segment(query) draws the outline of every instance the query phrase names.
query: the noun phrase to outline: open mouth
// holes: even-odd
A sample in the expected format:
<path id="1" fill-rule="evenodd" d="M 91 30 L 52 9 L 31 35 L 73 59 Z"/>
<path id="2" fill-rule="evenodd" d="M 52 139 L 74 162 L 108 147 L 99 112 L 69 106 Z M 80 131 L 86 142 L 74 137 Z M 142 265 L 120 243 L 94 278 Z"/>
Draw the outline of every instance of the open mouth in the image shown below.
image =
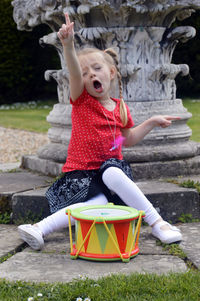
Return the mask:
<path id="1" fill-rule="evenodd" d="M 96 79 L 93 83 L 95 90 L 99 93 L 103 91 L 102 84 L 97 80 Z"/>

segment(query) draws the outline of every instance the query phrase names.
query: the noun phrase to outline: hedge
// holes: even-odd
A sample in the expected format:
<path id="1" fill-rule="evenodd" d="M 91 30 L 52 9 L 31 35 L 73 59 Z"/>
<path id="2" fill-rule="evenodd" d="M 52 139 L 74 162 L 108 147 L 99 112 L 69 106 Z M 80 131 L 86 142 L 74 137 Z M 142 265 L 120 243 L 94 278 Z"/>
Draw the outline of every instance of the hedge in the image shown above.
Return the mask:
<path id="1" fill-rule="evenodd" d="M 177 64 L 187 64 L 190 69 L 190 73 L 187 77 L 177 76 L 176 80 L 177 90 L 177 97 L 200 97 L 200 71 L 199 73 L 200 67 L 200 10 L 195 12 L 197 13 L 193 13 L 190 18 L 184 20 L 176 23 L 176 26 L 193 26 L 196 30 L 196 36 L 192 39 L 185 43 L 179 43 L 176 48 L 173 57 L 173 62 Z"/>
<path id="2" fill-rule="evenodd" d="M 56 69 L 60 68 L 57 56 L 57 52 L 51 48 L 42 48 L 39 44 L 39 38 L 48 33 L 49 29 L 46 25 L 41 25 L 35 28 L 31 32 L 21 31 L 17 30 L 17 26 L 13 19 L 13 8 L 11 5 L 11 0 L 1 0 L 0 3 L 0 61 L 0 103 L 7 103 L 29 101 L 38 97 L 43 97 L 56 92 L 56 84 L 53 80 L 51 83 L 46 82 L 44 78 L 44 72 L 48 69 Z"/>

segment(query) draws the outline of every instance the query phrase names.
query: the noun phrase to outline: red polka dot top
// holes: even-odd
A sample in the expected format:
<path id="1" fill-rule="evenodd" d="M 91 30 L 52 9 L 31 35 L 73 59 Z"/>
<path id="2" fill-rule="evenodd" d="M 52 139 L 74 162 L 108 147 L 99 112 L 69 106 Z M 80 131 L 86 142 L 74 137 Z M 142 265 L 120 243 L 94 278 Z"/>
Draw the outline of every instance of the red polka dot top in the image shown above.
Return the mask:
<path id="1" fill-rule="evenodd" d="M 121 121 L 119 107 L 120 109 L 120 100 L 112 98 L 116 103 L 115 111 L 110 111 L 103 107 L 100 102 L 88 94 L 87 90 L 85 88 L 83 92 L 77 100 L 73 102 L 70 100 L 72 107 L 72 127 L 70 143 L 69 142 L 67 159 L 62 169 L 63 172 L 67 172 L 75 170 L 84 170 L 99 169 L 103 162 L 111 158 L 123 159 L 121 151 L 122 149 L 121 145 L 113 150 L 112 149 L 114 138 L 121 136 L 121 129 L 124 128 Z M 134 124 L 127 104 L 128 121 L 125 128 L 131 128 Z"/>

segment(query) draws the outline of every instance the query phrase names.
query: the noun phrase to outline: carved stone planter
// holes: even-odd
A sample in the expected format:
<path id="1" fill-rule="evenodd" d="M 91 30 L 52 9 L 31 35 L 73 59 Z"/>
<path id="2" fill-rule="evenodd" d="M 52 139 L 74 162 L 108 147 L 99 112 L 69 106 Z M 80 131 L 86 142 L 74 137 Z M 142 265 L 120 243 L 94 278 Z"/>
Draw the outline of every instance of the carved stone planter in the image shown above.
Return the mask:
<path id="1" fill-rule="evenodd" d="M 22 163 L 26 167 L 55 175 L 59 173 L 67 155 L 67 147 L 71 132 L 71 108 L 69 104 L 68 74 L 63 57 L 62 48 L 56 33 L 64 21 L 63 13 L 68 12 L 71 19 L 75 21 L 76 45 L 77 49 L 84 45 L 102 48 L 114 47 L 119 52 L 123 84 L 124 98 L 129 106 L 136 125 L 155 114 L 179 115 L 182 120 L 174 122 L 171 127 L 164 129 L 156 128 L 137 146 L 124 151 L 125 158 L 135 166 L 134 162 L 140 162 L 143 177 L 150 176 L 144 173 L 147 168 L 144 162 L 149 162 L 153 167 L 153 162 L 157 162 L 170 161 L 167 176 L 184 173 L 183 168 L 177 170 L 173 168 L 173 161 L 190 158 L 194 158 L 193 167 L 193 173 L 198 172 L 200 148 L 199 144 L 190 142 L 191 130 L 186 124 L 191 115 L 183 106 L 181 100 L 176 98 L 176 88 L 175 79 L 178 74 L 187 75 L 190 68 L 185 64 L 175 65 L 171 63 L 174 50 L 179 41 L 184 42 L 195 36 L 195 29 L 189 26 L 185 27 L 170 28 L 176 18 L 181 20 L 190 16 L 192 12 L 200 8 L 200 1 L 190 1 L 158 0 L 146 1 L 142 0 L 112 1 L 96 1 L 84 0 L 80 1 L 40 0 L 35 1 L 15 0 L 12 3 L 14 7 L 14 18 L 20 30 L 29 30 L 41 23 L 45 23 L 52 29 L 52 33 L 41 38 L 40 43 L 53 45 L 57 50 L 61 63 L 61 70 L 48 70 L 45 74 L 47 80 L 54 78 L 58 85 L 58 97 L 59 103 L 55 105 L 47 118 L 51 125 L 48 135 L 51 142 L 38 151 L 38 155 L 33 157 L 24 157 Z M 152 177 L 160 177 L 158 173 Z"/>

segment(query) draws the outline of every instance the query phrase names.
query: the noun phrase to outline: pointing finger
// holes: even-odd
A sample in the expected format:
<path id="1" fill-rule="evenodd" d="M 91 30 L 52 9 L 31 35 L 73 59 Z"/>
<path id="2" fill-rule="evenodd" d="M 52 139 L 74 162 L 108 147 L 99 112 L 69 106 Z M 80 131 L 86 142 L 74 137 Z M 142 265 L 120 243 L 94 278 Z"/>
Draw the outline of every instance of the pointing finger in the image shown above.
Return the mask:
<path id="1" fill-rule="evenodd" d="M 180 120 L 181 118 L 182 117 L 176 116 L 163 116 L 168 120 Z"/>
<path id="2" fill-rule="evenodd" d="M 65 13 L 65 18 L 67 26 L 68 25 L 70 25 L 70 19 L 68 13 Z"/>

